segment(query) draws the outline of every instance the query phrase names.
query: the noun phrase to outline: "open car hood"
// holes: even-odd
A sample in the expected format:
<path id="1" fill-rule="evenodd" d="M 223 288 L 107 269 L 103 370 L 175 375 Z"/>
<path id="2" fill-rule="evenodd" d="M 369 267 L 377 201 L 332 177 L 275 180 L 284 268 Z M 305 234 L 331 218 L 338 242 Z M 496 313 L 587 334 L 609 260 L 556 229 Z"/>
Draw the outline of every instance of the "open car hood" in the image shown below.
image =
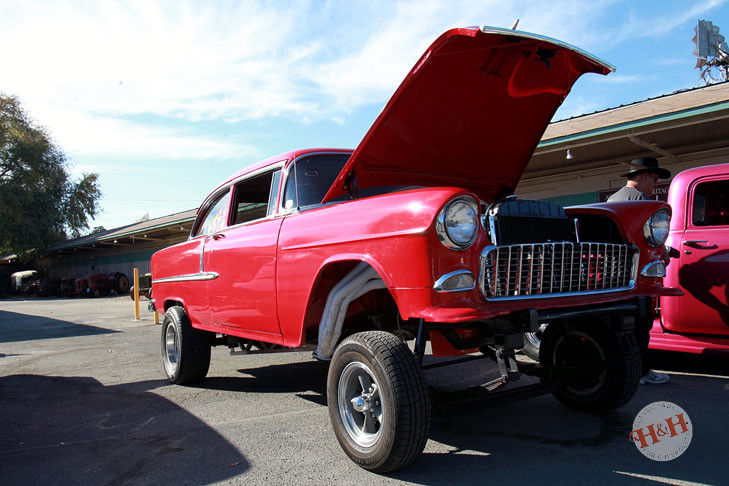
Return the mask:
<path id="1" fill-rule="evenodd" d="M 401 84 L 360 143 L 324 198 L 323 203 L 351 191 L 378 186 L 453 186 L 468 189 L 488 203 L 512 193 L 549 122 L 579 76 L 587 72 L 606 74 L 614 70 L 612 66 L 576 48 L 552 39 L 517 31 L 486 27 L 451 29 L 439 37 L 427 50 Z"/>

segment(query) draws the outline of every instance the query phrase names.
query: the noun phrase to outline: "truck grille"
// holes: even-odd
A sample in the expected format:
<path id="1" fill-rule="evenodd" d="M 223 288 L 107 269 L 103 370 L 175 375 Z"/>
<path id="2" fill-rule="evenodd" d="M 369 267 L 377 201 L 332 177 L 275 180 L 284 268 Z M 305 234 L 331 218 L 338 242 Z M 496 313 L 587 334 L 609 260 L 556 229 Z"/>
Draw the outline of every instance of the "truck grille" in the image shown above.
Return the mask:
<path id="1" fill-rule="evenodd" d="M 629 245 L 606 243 L 581 243 L 559 242 L 555 243 L 521 244 L 487 247 L 482 254 L 481 261 L 480 282 L 482 294 L 488 299 L 541 297 L 574 293 L 590 293 L 604 291 L 627 289 L 632 287 L 633 263 L 634 250 Z"/>

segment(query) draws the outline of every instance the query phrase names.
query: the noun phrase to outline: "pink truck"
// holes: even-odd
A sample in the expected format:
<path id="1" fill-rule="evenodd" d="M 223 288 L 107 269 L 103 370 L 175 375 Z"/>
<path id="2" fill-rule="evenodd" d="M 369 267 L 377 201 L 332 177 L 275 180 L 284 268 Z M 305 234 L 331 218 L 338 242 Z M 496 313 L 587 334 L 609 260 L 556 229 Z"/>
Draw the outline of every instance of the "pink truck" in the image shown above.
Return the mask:
<path id="1" fill-rule="evenodd" d="M 673 211 L 668 240 L 666 244 L 678 250 L 679 256 L 668 265 L 664 285 L 682 289 L 684 296 L 660 297 L 660 313 L 654 323 L 650 340 L 650 348 L 655 349 L 696 353 L 729 353 L 729 163 L 690 169 L 680 173 L 673 179 L 669 191 L 668 199 Z"/>

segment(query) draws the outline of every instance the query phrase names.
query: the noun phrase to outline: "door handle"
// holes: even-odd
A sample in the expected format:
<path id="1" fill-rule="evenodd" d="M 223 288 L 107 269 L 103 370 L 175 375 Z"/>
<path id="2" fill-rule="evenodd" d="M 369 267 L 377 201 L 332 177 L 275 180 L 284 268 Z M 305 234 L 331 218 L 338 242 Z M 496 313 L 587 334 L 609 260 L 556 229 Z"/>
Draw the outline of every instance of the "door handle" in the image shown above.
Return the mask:
<path id="1" fill-rule="evenodd" d="M 212 237 L 213 239 L 217 241 L 218 240 L 226 237 L 225 234 L 214 234 Z"/>
<path id="2" fill-rule="evenodd" d="M 705 250 L 709 250 L 719 248 L 716 244 L 711 243 L 707 240 L 687 240 L 682 243 L 685 245 L 693 248 Z M 686 253 L 689 254 L 691 253 Z"/>

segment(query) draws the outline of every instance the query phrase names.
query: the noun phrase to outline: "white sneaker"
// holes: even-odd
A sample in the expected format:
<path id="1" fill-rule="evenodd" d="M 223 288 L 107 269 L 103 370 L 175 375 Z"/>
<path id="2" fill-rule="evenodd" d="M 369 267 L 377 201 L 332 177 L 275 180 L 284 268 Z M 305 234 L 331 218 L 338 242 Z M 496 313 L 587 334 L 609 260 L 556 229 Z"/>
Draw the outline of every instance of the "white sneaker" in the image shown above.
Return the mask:
<path id="1" fill-rule="evenodd" d="M 669 381 L 669 376 L 665 374 L 657 373 L 652 370 L 648 370 L 650 371 L 644 376 L 640 378 L 640 384 L 663 384 Z"/>

